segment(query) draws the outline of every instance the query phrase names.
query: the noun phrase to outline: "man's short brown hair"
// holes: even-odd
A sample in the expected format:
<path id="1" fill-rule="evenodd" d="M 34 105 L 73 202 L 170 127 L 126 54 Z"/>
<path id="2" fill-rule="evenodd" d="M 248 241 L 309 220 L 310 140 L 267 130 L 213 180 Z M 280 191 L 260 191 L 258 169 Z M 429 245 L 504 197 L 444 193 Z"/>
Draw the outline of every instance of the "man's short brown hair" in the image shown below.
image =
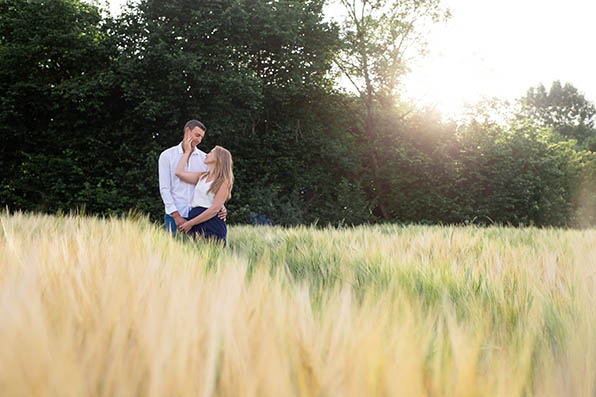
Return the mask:
<path id="1" fill-rule="evenodd" d="M 188 128 L 192 131 L 195 127 L 199 127 L 201 129 L 205 132 L 206 132 L 206 128 L 204 124 L 197 120 L 189 120 L 185 125 L 183 131 L 185 131 L 187 127 Z"/>

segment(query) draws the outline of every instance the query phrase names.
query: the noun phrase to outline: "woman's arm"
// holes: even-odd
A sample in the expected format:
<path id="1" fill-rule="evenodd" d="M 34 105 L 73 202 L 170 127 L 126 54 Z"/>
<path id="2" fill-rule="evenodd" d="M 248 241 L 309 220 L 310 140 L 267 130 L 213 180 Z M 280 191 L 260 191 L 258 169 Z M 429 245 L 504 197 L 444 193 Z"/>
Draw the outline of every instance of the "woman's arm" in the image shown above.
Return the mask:
<path id="1" fill-rule="evenodd" d="M 228 196 L 229 190 L 229 183 L 225 180 L 220 187 L 214 198 L 212 205 L 206 210 L 199 215 L 193 218 L 180 226 L 180 230 L 187 232 L 194 226 L 198 224 L 202 223 L 212 218 L 218 214 Z"/>
<path id="2" fill-rule="evenodd" d="M 189 138 L 182 143 L 186 148 L 183 155 L 179 161 L 176 167 L 175 171 L 175 175 L 183 181 L 192 184 L 196 184 L 201 176 L 202 176 L 203 172 L 192 172 L 184 170 L 184 166 L 187 162 L 192 152 L 192 148 Z"/>

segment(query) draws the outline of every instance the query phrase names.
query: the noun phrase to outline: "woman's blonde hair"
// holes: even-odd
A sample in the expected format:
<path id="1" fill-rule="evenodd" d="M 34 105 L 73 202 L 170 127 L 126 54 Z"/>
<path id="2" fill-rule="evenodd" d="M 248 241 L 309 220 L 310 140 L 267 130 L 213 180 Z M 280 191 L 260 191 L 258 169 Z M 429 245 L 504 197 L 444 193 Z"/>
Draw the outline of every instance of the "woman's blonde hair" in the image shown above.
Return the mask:
<path id="1" fill-rule="evenodd" d="M 216 145 L 213 150 L 216 162 L 214 167 L 207 172 L 201 179 L 206 178 L 210 175 L 214 178 L 208 191 L 208 193 L 218 194 L 217 193 L 224 182 L 227 181 L 229 185 L 229 192 L 228 190 L 226 201 L 231 198 L 231 192 L 234 180 L 233 171 L 233 163 L 231 153 L 226 149 Z"/>

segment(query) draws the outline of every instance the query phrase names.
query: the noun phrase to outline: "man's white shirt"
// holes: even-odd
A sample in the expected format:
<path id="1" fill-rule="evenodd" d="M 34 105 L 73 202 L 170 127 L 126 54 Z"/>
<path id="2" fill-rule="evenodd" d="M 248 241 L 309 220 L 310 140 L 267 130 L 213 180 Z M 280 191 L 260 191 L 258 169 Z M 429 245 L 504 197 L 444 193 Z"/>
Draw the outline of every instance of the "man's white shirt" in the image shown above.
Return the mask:
<path id="1" fill-rule="evenodd" d="M 165 213 L 168 214 L 178 211 L 181 216 L 187 217 L 190 210 L 190 206 L 194 193 L 195 185 L 189 184 L 179 179 L 175 174 L 175 170 L 178 163 L 183 154 L 182 145 L 181 143 L 176 146 L 167 149 L 160 154 L 159 161 L 159 181 L 160 193 L 165 206 Z M 208 169 L 204 162 L 206 155 L 205 153 L 195 148 L 189 159 L 184 169 L 191 172 L 206 172 Z"/>

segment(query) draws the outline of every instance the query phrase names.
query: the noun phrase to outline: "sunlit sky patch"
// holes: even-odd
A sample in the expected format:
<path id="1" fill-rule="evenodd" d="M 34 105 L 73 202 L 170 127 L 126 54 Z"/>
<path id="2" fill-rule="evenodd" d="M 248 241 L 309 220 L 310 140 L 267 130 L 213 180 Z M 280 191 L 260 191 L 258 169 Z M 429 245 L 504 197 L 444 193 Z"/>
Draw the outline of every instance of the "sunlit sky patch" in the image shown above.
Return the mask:
<path id="1" fill-rule="evenodd" d="M 412 71 L 405 81 L 407 95 L 423 103 L 436 105 L 437 109 L 447 115 L 458 116 L 466 102 L 473 103 L 484 97 L 497 97 L 504 100 L 513 100 L 524 95 L 527 89 L 542 83 L 548 88 L 553 81 L 569 82 L 585 94 L 589 100 L 596 101 L 596 53 L 593 49 L 593 42 L 596 37 L 596 2 L 591 0 L 502 0 L 498 1 L 478 0 L 444 0 L 445 4 L 451 9 L 453 16 L 447 24 L 433 26 L 429 38 L 429 55 L 412 66 Z"/>

